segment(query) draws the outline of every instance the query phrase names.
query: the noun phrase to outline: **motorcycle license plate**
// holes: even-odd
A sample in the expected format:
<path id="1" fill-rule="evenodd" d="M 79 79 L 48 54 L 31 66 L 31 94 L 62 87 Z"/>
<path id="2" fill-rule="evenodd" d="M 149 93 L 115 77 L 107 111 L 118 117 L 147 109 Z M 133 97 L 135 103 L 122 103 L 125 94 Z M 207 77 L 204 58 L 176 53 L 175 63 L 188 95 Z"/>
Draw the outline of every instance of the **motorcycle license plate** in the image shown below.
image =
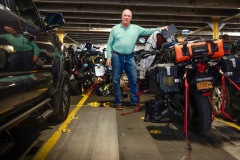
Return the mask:
<path id="1" fill-rule="evenodd" d="M 202 82 L 198 82 L 197 85 L 197 89 L 200 90 L 213 88 L 212 84 L 213 83 L 208 81 L 204 81 Z"/>

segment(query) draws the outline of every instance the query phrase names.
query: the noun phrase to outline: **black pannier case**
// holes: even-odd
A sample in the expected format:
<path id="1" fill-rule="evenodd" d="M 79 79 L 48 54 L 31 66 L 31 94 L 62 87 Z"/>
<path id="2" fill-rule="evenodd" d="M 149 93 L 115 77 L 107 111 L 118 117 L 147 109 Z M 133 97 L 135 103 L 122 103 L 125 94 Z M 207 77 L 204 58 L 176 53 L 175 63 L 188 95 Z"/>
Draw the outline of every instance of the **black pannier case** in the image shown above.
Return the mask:
<path id="1" fill-rule="evenodd" d="M 148 72 L 149 86 L 150 91 L 155 94 L 162 94 L 179 91 L 179 86 L 178 71 L 178 67 L 173 63 L 167 63 L 163 64 L 157 64 L 154 66 L 149 68 Z"/>
<path id="2" fill-rule="evenodd" d="M 221 69 L 224 73 L 227 76 L 238 85 L 240 85 L 240 58 L 234 55 L 228 55 L 230 56 L 225 56 L 221 58 L 220 63 Z M 229 81 L 227 81 L 226 85 L 230 85 Z"/>
<path id="3" fill-rule="evenodd" d="M 227 56 L 223 56 L 225 57 L 221 58 L 220 65 L 221 63 L 221 68 L 225 75 L 227 76 L 235 83 L 239 86 L 240 86 L 240 58 L 234 55 L 231 55 Z M 226 86 L 229 88 L 231 101 L 231 106 L 236 109 L 239 110 L 240 110 L 240 105 L 239 107 L 240 99 L 240 91 L 226 78 L 225 77 L 226 82 Z"/>

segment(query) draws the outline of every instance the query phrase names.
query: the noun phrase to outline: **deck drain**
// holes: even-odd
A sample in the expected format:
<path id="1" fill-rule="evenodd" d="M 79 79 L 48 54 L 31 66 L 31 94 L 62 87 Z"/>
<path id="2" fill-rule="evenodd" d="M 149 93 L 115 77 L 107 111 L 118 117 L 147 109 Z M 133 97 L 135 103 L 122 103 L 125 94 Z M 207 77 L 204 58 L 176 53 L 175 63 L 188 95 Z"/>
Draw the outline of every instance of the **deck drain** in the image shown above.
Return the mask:
<path id="1" fill-rule="evenodd" d="M 161 134 L 161 131 L 159 130 L 150 130 L 150 133 L 153 134 Z"/>
<path id="2" fill-rule="evenodd" d="M 62 129 L 62 133 L 65 133 L 70 132 L 70 129 Z"/>

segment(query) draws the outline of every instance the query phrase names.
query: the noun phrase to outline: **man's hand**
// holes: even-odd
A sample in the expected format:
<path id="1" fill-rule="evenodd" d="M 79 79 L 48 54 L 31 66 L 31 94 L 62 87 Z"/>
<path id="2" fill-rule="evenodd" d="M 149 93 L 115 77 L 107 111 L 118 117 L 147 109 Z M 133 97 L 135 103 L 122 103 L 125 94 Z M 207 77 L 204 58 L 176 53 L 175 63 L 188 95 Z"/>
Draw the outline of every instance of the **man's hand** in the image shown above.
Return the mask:
<path id="1" fill-rule="evenodd" d="M 111 66 L 111 59 L 107 59 L 106 62 L 106 66 Z"/>
<path id="2" fill-rule="evenodd" d="M 39 58 L 38 56 L 34 56 L 33 58 L 33 62 L 37 62 Z"/>
<path id="3" fill-rule="evenodd" d="M 166 29 L 168 32 L 168 26 L 164 26 L 160 28 L 162 29 L 160 30 L 162 30 Z"/>

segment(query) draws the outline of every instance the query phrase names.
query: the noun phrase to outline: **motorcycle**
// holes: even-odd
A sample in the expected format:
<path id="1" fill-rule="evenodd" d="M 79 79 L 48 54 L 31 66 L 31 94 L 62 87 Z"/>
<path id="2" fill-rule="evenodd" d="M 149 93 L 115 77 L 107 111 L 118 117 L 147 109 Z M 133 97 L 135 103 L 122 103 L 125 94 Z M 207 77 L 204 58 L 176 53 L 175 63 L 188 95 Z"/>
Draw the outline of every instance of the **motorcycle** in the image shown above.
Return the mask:
<path id="1" fill-rule="evenodd" d="M 143 59 L 151 55 L 156 55 L 152 63 L 146 72 L 146 78 L 148 79 L 150 92 L 155 95 L 155 99 L 150 100 L 145 103 L 145 121 L 154 123 L 161 122 L 164 116 L 167 112 L 172 111 L 184 119 L 184 128 L 186 129 L 188 125 L 193 133 L 201 135 L 206 133 L 210 130 L 212 122 L 212 115 L 213 109 L 209 98 L 211 90 L 218 80 L 218 63 L 215 62 L 215 59 L 221 58 L 224 54 L 222 41 L 218 39 L 217 40 L 191 39 L 187 39 L 181 42 L 178 41 L 176 36 L 172 35 L 161 45 L 160 49 L 156 49 L 151 51 L 147 51 L 142 54 Z"/>
<path id="2" fill-rule="evenodd" d="M 84 93 L 88 91 L 89 89 L 93 88 L 96 83 L 101 83 L 99 82 L 103 81 L 104 75 L 104 65 L 105 61 L 102 52 L 98 51 L 99 47 L 93 46 L 90 42 L 86 43 L 82 50 L 78 47 L 76 51 L 71 50 L 72 60 L 73 58 L 73 64 L 72 71 L 70 77 L 70 87 L 73 95 L 79 95 L 80 93 Z"/>
<path id="3" fill-rule="evenodd" d="M 99 82 L 95 88 L 96 95 L 101 96 L 113 95 L 114 90 L 113 92 L 112 75 L 112 67 L 104 65 L 104 72 L 100 72 L 104 74 L 105 75 L 100 74 L 104 77 L 101 82 L 100 84 Z M 122 92 L 121 91 L 122 98 L 127 98 L 128 96 L 128 94 L 123 90 L 126 86 L 127 88 L 128 80 L 126 74 L 122 74 L 120 81 L 120 85 Z M 106 48 L 104 48 L 101 57 L 103 59 L 104 57 L 104 59 L 104 63 L 107 57 Z M 103 66 L 103 64 L 98 64 L 100 63 L 95 62 L 96 66 L 95 65 L 95 69 L 97 69 L 100 67 L 98 66 Z M 103 60 L 98 60 L 98 62 L 101 61 L 103 61 Z M 94 70 L 97 71 L 99 70 Z M 103 70 L 102 68 L 101 70 Z"/>
<path id="4" fill-rule="evenodd" d="M 240 84 L 240 77 L 239 79 L 240 71 L 240 59 L 238 55 L 237 57 L 237 53 L 240 49 L 240 40 L 239 40 L 234 43 L 230 42 L 224 42 L 224 57 L 222 57 L 219 61 L 219 65 L 221 70 L 226 73 L 227 78 L 226 79 L 226 84 L 224 89 L 221 83 L 220 83 L 212 89 L 211 95 L 211 99 L 213 107 L 216 111 L 217 115 L 224 119 L 229 119 L 229 118 L 234 121 L 240 118 L 240 109 L 238 104 L 240 103 L 240 89 L 239 91 L 238 87 Z M 225 90 L 224 107 L 223 109 L 222 107 L 222 99 L 223 89 Z M 222 111 L 227 114 L 227 116 L 221 115 Z M 220 77 L 221 79 L 221 75 L 219 75 Z"/>
<path id="5" fill-rule="evenodd" d="M 78 95 L 84 92 L 83 86 L 84 80 L 83 66 L 83 64 L 81 60 L 82 55 L 82 51 L 79 49 L 78 49 L 75 51 L 72 49 L 70 53 L 71 53 L 72 61 L 72 70 L 70 76 L 70 87 L 72 95 Z"/>

